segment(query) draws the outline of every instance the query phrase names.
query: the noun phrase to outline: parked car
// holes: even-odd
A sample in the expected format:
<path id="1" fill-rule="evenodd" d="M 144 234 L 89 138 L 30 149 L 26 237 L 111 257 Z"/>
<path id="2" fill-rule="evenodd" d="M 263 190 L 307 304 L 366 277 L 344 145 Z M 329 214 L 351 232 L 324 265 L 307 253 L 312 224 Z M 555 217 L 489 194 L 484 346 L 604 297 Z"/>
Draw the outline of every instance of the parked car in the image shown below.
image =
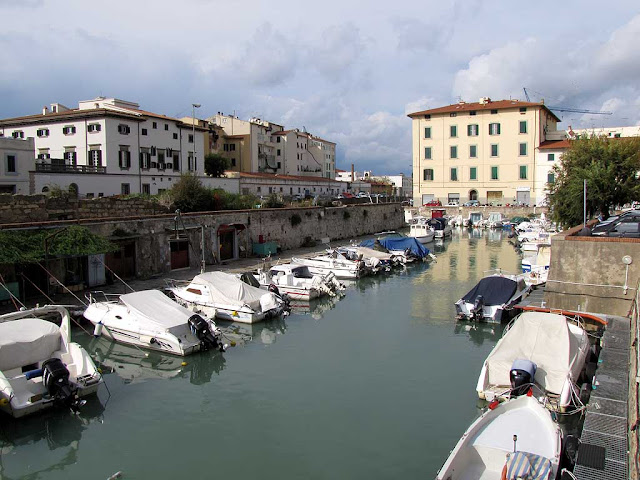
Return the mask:
<path id="1" fill-rule="evenodd" d="M 423 206 L 428 207 L 442 206 L 442 203 L 439 201 L 441 200 L 433 200 L 423 204 Z"/>
<path id="2" fill-rule="evenodd" d="M 457 206 L 459 205 L 458 201 L 453 200 L 448 202 L 447 206 Z"/>
<path id="3" fill-rule="evenodd" d="M 468 207 L 472 207 L 479 206 L 480 204 L 478 200 L 469 200 L 463 204 L 463 206 Z"/>
<path id="4" fill-rule="evenodd" d="M 592 235 L 598 236 L 621 237 L 640 238 L 640 212 L 635 210 L 630 210 L 619 216 L 610 217 L 606 220 L 594 226 L 592 230 Z"/>

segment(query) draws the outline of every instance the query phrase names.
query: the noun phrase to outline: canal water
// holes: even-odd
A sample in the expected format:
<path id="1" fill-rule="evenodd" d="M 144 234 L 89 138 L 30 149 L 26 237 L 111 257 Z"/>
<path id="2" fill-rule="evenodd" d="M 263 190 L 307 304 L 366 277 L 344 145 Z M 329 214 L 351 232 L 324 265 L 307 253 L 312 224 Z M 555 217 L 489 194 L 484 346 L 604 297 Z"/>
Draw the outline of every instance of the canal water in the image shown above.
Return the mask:
<path id="1" fill-rule="evenodd" d="M 482 363 L 501 335 L 501 328 L 455 323 L 453 304 L 490 269 L 518 272 L 520 257 L 502 231 L 458 231 L 445 243 L 428 245 L 437 256 L 436 263 L 416 265 L 389 275 L 363 279 L 349 286 L 343 299 L 296 306 L 289 317 L 252 326 L 223 325 L 238 345 L 223 354 L 210 352 L 182 359 L 151 353 L 146 356 L 139 350 L 90 337 L 79 330 L 73 334 L 101 365 L 107 386 L 75 416 L 65 412 L 51 412 L 18 422 L 2 418 L 0 479 L 105 479 L 120 471 L 123 479 L 277 478 L 338 479 L 433 478 L 466 427 L 480 412 L 475 387 Z"/>

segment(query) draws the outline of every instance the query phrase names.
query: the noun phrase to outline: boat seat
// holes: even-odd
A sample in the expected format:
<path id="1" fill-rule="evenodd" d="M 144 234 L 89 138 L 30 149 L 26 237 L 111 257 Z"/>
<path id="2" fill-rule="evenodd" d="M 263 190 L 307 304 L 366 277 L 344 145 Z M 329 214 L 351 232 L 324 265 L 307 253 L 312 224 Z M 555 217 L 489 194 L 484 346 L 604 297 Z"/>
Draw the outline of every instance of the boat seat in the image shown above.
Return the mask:
<path id="1" fill-rule="evenodd" d="M 550 460 L 542 456 L 522 451 L 517 451 L 507 455 L 506 468 L 507 466 L 506 477 L 507 480 L 525 479 L 530 480 L 546 480 L 551 470 L 551 464 Z"/>

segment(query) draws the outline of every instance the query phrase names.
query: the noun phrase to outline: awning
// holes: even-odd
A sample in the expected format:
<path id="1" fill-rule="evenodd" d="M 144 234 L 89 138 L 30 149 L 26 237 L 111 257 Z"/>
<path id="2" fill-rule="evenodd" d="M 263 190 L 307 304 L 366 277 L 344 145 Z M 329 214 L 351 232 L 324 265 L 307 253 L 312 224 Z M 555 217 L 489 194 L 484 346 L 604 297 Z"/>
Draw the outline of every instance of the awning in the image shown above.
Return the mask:
<path id="1" fill-rule="evenodd" d="M 234 223 L 230 224 L 222 224 L 218 227 L 217 231 L 220 232 L 233 231 L 233 230 L 237 231 L 241 231 L 246 229 L 246 225 L 239 223 Z"/>

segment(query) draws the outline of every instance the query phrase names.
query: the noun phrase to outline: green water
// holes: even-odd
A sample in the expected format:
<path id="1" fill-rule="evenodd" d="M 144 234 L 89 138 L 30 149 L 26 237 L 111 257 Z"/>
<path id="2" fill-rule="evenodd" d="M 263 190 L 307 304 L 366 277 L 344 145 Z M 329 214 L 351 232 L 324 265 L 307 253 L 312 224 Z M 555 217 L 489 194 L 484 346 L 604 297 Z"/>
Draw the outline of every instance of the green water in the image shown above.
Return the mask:
<path id="1" fill-rule="evenodd" d="M 519 257 L 502 232 L 469 233 L 460 231 L 442 245 L 429 245 L 439 258 L 435 264 L 421 264 L 387 276 L 363 279 L 352 285 L 340 301 L 302 306 L 287 318 L 241 329 L 232 334 L 239 344 L 223 354 L 209 352 L 184 359 L 152 354 L 145 358 L 137 349 L 93 339 L 79 331 L 74 336 L 103 364 L 107 386 L 74 417 L 66 412 L 53 412 L 20 421 L 2 418 L 2 478 L 57 479 L 105 479 L 121 470 L 123 479 L 286 478 L 318 479 L 433 478 L 463 431 L 479 413 L 475 387 L 481 364 L 501 334 L 500 328 L 479 328 L 455 323 L 453 303 L 469 290 L 488 269 L 498 267 L 514 273 L 519 267 Z"/>

